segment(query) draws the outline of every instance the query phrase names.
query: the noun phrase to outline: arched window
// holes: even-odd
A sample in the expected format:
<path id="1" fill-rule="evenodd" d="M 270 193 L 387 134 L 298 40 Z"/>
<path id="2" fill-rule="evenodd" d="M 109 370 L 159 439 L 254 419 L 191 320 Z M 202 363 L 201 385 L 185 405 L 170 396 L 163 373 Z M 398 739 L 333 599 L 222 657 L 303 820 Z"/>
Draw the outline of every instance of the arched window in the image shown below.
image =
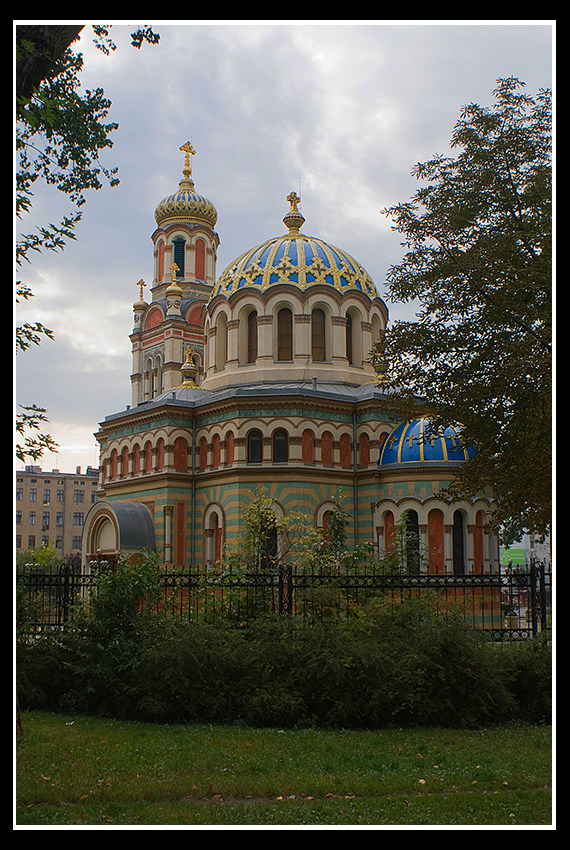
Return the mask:
<path id="1" fill-rule="evenodd" d="M 262 433 L 256 429 L 249 432 L 247 438 L 247 459 L 248 463 L 261 463 L 262 459 Z"/>
<path id="2" fill-rule="evenodd" d="M 164 441 L 161 437 L 157 444 L 157 470 L 161 470 L 164 468 L 165 458 L 165 445 Z"/>
<path id="3" fill-rule="evenodd" d="M 217 434 L 215 434 L 212 441 L 212 465 L 215 469 L 220 466 L 221 458 L 221 445 L 220 436 Z"/>
<path id="4" fill-rule="evenodd" d="M 353 363 L 353 323 L 351 315 L 347 313 L 346 318 L 346 356 L 349 364 L 352 365 Z"/>
<path id="5" fill-rule="evenodd" d="M 152 471 L 152 445 L 150 441 L 147 441 L 145 445 L 144 454 L 144 471 L 148 473 Z"/>
<path id="6" fill-rule="evenodd" d="M 370 462 L 370 439 L 367 433 L 362 433 L 359 440 L 360 446 L 360 466 L 368 466 Z"/>
<path id="7" fill-rule="evenodd" d="M 288 462 L 288 433 L 283 429 L 277 429 L 273 435 L 273 462 Z"/>
<path id="8" fill-rule="evenodd" d="M 453 574 L 465 574 L 465 552 L 464 541 L 465 531 L 464 514 L 459 510 L 455 510 L 453 517 L 452 545 L 453 561 Z"/>
<path id="9" fill-rule="evenodd" d="M 205 280 L 205 243 L 203 239 L 197 239 L 195 247 L 195 278 L 202 281 Z"/>
<path id="10" fill-rule="evenodd" d="M 234 462 L 235 450 L 234 435 L 232 431 L 229 431 L 226 436 L 226 465 L 232 465 Z"/>
<path id="11" fill-rule="evenodd" d="M 217 371 L 223 370 L 225 368 L 227 357 L 227 316 L 223 311 L 218 317 L 216 325 L 216 360 L 215 367 Z"/>
<path id="12" fill-rule="evenodd" d="M 121 476 L 125 478 L 128 474 L 128 450 L 126 446 L 122 449 L 121 458 Z"/>
<path id="13" fill-rule="evenodd" d="M 346 318 L 345 334 L 346 344 L 346 356 L 349 364 L 358 367 L 362 366 L 363 354 L 362 321 L 362 317 L 359 311 L 355 308 L 351 308 L 347 311 Z"/>
<path id="14" fill-rule="evenodd" d="M 174 442 L 173 450 L 174 458 L 174 466 L 177 471 L 187 471 L 187 450 L 188 446 L 187 441 L 184 437 L 177 437 Z"/>
<path id="15" fill-rule="evenodd" d="M 350 468 L 352 463 L 351 452 L 351 440 L 349 435 L 345 433 L 341 435 L 339 443 L 340 443 L 340 463 L 343 468 Z"/>
<path id="16" fill-rule="evenodd" d="M 175 277 L 179 278 L 184 277 L 185 263 L 185 240 L 181 237 L 176 237 L 172 240 L 174 251 L 173 261 L 178 266 L 178 270 Z"/>
<path id="17" fill-rule="evenodd" d="M 306 429 L 302 435 L 302 457 L 303 463 L 312 464 L 315 462 L 315 440 L 313 432 L 309 429 Z"/>
<path id="18" fill-rule="evenodd" d="M 248 314 L 247 321 L 247 363 L 253 363 L 256 361 L 258 352 L 258 336 L 257 313 L 254 309 Z"/>
<path id="19" fill-rule="evenodd" d="M 323 432 L 321 440 L 321 461 L 323 465 L 329 466 L 333 466 L 333 440 L 330 432 Z"/>
<path id="20" fill-rule="evenodd" d="M 141 453 L 139 444 L 137 442 L 133 449 L 133 473 L 136 475 L 140 473 L 141 467 Z"/>
<path id="21" fill-rule="evenodd" d="M 277 357 L 278 361 L 289 361 L 293 359 L 293 332 L 292 311 L 288 308 L 283 308 L 278 311 L 277 318 Z"/>
<path id="22" fill-rule="evenodd" d="M 441 574 L 445 572 L 444 547 L 444 517 L 443 513 L 440 509 L 434 508 L 428 513 L 428 530 L 429 564 L 429 573 Z"/>
<path id="23" fill-rule="evenodd" d="M 164 268 L 165 248 L 165 244 L 162 239 L 159 244 L 158 253 L 158 282 L 161 283 L 164 276 Z"/>
<path id="24" fill-rule="evenodd" d="M 206 469 L 207 463 L 208 446 L 206 438 L 202 437 L 199 444 L 199 466 L 200 470 Z"/>
<path id="25" fill-rule="evenodd" d="M 320 362 L 325 361 L 326 357 L 325 330 L 325 314 L 323 310 L 319 308 L 315 308 L 312 312 L 311 319 L 312 353 L 313 360 Z"/>
<path id="26" fill-rule="evenodd" d="M 111 454 L 110 471 L 110 477 L 113 478 L 117 477 L 118 471 L 118 452 L 114 448 Z"/>
<path id="27" fill-rule="evenodd" d="M 420 547 L 419 518 L 416 510 L 409 510 L 406 514 L 406 528 L 405 553 L 407 570 L 408 574 L 418 574 L 420 570 Z"/>

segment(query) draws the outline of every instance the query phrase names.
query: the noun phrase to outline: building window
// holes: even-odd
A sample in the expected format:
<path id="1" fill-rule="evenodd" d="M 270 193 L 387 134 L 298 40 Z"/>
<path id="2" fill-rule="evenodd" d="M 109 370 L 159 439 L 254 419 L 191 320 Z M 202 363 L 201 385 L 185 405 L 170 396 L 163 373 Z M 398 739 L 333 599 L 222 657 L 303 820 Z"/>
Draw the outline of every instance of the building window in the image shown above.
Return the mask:
<path id="1" fill-rule="evenodd" d="M 74 512 L 73 515 L 73 525 L 79 526 L 83 526 L 84 514 L 79 512 Z"/>
<path id="2" fill-rule="evenodd" d="M 84 500 L 84 490 L 74 490 L 74 494 L 73 499 L 74 503 L 82 503 Z"/>
<path id="3" fill-rule="evenodd" d="M 204 240 L 200 239 L 196 240 L 195 253 L 195 278 L 198 280 L 205 280 L 205 250 L 206 246 Z"/>
<path id="4" fill-rule="evenodd" d="M 352 365 L 353 363 L 353 323 L 351 315 L 347 313 L 346 318 L 346 356 L 349 364 Z"/>
<path id="5" fill-rule="evenodd" d="M 63 526 L 64 518 L 63 512 L 57 512 L 56 515 L 56 526 Z"/>
<path id="6" fill-rule="evenodd" d="M 46 530 L 49 529 L 50 525 L 50 513 L 48 512 L 43 512 L 42 517 L 42 530 Z"/>
<path id="7" fill-rule="evenodd" d="M 248 463 L 261 463 L 262 459 L 262 435 L 260 431 L 256 429 L 257 430 L 250 431 L 247 438 L 247 457 Z"/>
<path id="8" fill-rule="evenodd" d="M 36 525 L 36 512 L 34 511 L 30 511 L 29 514 L 29 525 Z"/>
<path id="9" fill-rule="evenodd" d="M 29 501 L 33 502 L 37 501 L 37 489 L 35 488 L 31 488 L 30 491 Z"/>
<path id="10" fill-rule="evenodd" d="M 178 237 L 173 240 L 174 254 L 173 261 L 178 266 L 178 270 L 175 277 L 179 278 L 184 277 L 185 261 L 185 239 Z"/>
<path id="11" fill-rule="evenodd" d="M 59 503 L 63 503 L 64 501 L 64 490 L 57 490 L 57 500 Z"/>
<path id="12" fill-rule="evenodd" d="M 292 311 L 287 308 L 282 308 L 277 315 L 277 357 L 278 361 L 289 361 L 293 359 Z"/>
<path id="13" fill-rule="evenodd" d="M 43 494 L 43 504 L 49 504 L 50 502 L 50 489 L 44 489 Z"/>
<path id="14" fill-rule="evenodd" d="M 325 331 L 325 314 L 322 309 L 317 308 L 312 311 L 312 357 L 314 361 L 324 362 L 326 358 Z"/>
<path id="15" fill-rule="evenodd" d="M 408 574 L 418 574 L 420 571 L 420 543 L 419 520 L 418 513 L 414 510 L 409 510 L 406 514 L 406 532 L 405 547 L 406 561 Z"/>
<path id="16" fill-rule="evenodd" d="M 458 510 L 454 512 L 453 519 L 452 544 L 453 564 L 453 574 L 465 574 L 465 551 L 464 544 L 465 526 L 463 513 Z"/>
<path id="17" fill-rule="evenodd" d="M 252 309 L 247 318 L 247 363 L 253 363 L 256 361 L 258 352 L 258 339 L 257 316 L 257 312 Z"/>
<path id="18" fill-rule="evenodd" d="M 288 461 L 288 433 L 283 429 L 277 429 L 273 435 L 273 461 L 284 463 Z"/>
<path id="19" fill-rule="evenodd" d="M 23 488 L 20 488 L 20 487 L 16 489 L 16 500 L 19 501 L 23 500 Z"/>

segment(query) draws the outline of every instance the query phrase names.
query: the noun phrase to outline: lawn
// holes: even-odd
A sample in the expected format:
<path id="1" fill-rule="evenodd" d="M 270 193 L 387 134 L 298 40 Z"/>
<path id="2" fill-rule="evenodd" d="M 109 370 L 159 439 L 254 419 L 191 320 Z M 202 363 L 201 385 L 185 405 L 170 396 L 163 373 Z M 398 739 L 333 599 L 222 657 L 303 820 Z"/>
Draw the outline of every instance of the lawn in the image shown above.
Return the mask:
<path id="1" fill-rule="evenodd" d="M 542 726 L 495 727 L 478 730 L 418 729 L 353 730 L 287 729 L 260 729 L 244 726 L 158 725 L 38 712 L 23 713 L 23 736 L 16 744 L 16 826 L 63 826 L 67 825 L 152 826 L 295 826 L 502 825 L 514 827 L 551 825 L 551 728 Z"/>

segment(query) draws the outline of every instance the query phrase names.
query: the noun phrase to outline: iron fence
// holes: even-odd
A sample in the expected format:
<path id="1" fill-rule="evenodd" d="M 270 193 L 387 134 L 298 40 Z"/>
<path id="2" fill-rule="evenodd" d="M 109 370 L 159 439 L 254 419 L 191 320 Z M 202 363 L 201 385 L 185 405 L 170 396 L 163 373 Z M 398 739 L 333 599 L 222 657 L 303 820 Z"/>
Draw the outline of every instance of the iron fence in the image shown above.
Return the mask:
<path id="1" fill-rule="evenodd" d="M 487 630 L 495 641 L 530 638 L 550 628 L 552 590 L 552 572 L 542 563 L 533 563 L 529 568 L 512 573 L 455 575 L 445 574 L 386 575 L 361 565 L 325 571 L 309 570 L 294 564 L 277 570 L 254 573 L 227 569 L 205 568 L 160 570 L 159 577 L 161 599 L 158 608 L 180 618 L 213 622 L 221 618 L 240 624 L 257 617 L 279 614 L 300 617 L 309 625 L 317 619 L 333 619 L 349 616 L 368 606 L 394 606 L 413 598 L 428 600 L 440 612 L 456 612 L 475 627 Z M 67 563 L 51 574 L 32 568 L 17 576 L 18 609 L 31 633 L 37 633 L 48 627 L 60 627 L 71 621 L 79 606 L 88 608 L 96 590 L 99 571 L 114 564 L 95 564 L 87 571 Z"/>

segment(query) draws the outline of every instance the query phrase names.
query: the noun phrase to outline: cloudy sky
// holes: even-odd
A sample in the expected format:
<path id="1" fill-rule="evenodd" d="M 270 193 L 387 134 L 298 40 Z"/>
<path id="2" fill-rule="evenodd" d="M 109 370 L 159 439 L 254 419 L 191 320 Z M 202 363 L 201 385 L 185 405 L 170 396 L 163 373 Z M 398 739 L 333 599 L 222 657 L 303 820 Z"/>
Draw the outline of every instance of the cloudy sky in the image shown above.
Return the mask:
<path id="1" fill-rule="evenodd" d="M 46 408 L 51 422 L 46 428 L 60 445 L 59 454 L 46 453 L 40 462 L 44 470 L 74 471 L 77 466 L 98 465 L 97 444 L 93 436 L 103 418 L 130 404 L 132 305 L 138 296 L 137 281 L 152 282 L 154 210 L 160 199 L 177 190 L 184 159 L 178 147 L 189 139 L 198 153 L 192 159 L 195 188 L 218 208 L 218 275 L 245 249 L 283 232 L 287 193 L 300 190 L 306 232 L 347 250 L 363 264 L 384 296 L 387 270 L 403 256 L 400 240 L 381 210 L 411 197 L 417 186 L 410 169 L 437 153 L 448 154 L 450 136 L 464 103 L 491 104 L 497 78 L 514 76 L 524 81 L 531 96 L 552 84 L 553 23 L 549 21 L 433 22 L 181 22 L 150 23 L 161 36 L 159 45 L 132 49 L 129 35 L 137 26 L 116 21 L 110 33 L 118 49 L 107 57 L 93 46 L 90 25 L 72 48 L 84 55 L 83 88 L 102 87 L 113 104 L 108 119 L 120 124 L 102 161 L 106 167 L 119 166 L 120 186 L 89 193 L 76 239 L 62 253 L 39 253 L 20 275 L 31 287 L 35 297 L 17 309 L 17 321 L 43 322 L 56 336 L 18 356 L 15 366 L 15 404 L 36 404 Z M 23 233 L 58 219 L 72 208 L 57 190 L 37 187 L 32 214 L 17 225 Z M 392 320 L 409 314 L 403 306 L 389 304 Z"/>

